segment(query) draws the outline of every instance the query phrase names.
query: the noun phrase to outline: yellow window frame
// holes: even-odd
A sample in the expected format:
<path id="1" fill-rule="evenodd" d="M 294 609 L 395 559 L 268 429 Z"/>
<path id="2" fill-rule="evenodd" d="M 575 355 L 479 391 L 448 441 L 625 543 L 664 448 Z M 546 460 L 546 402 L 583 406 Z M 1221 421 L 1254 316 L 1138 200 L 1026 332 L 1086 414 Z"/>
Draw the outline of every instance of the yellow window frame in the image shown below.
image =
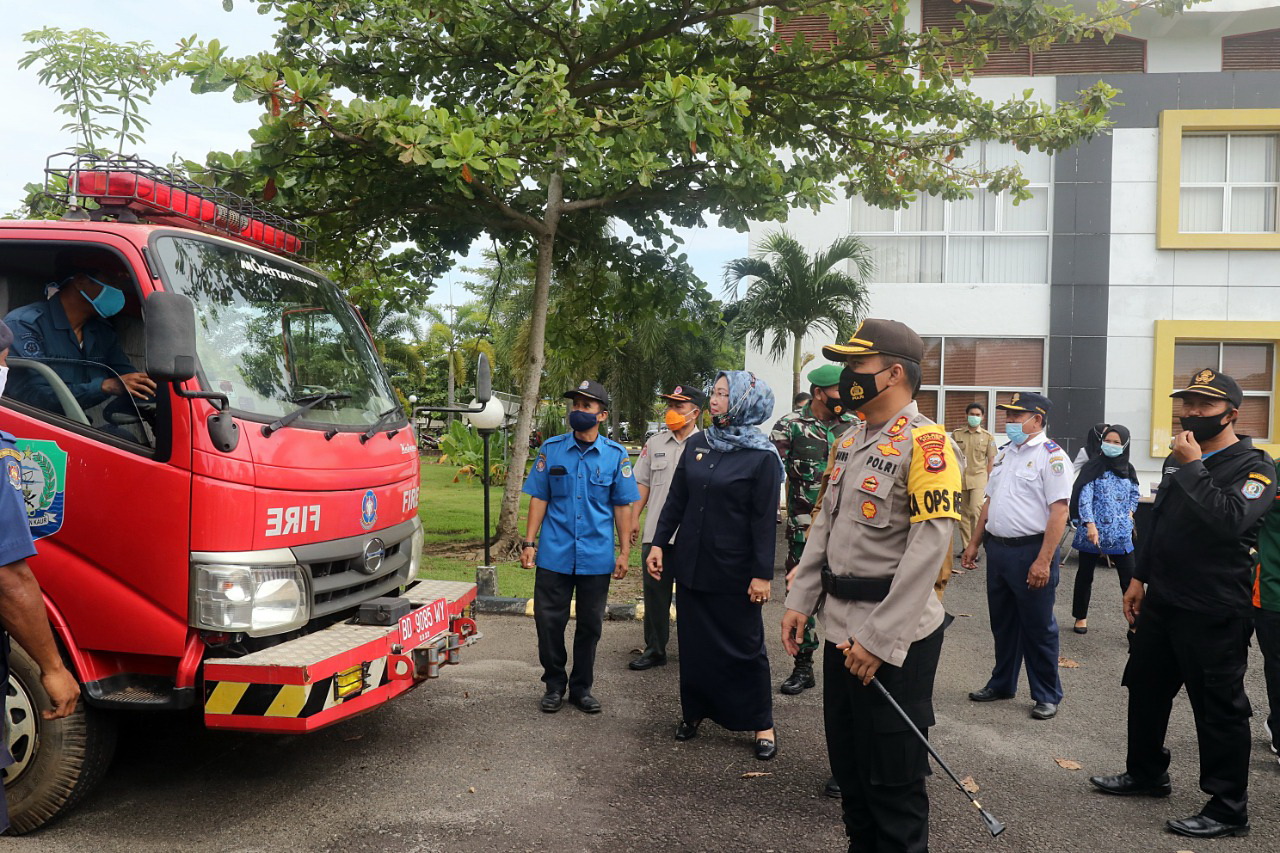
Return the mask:
<path id="1" fill-rule="evenodd" d="M 1151 441 L 1150 452 L 1153 460 L 1167 457 L 1172 436 L 1173 399 L 1168 395 L 1177 388 L 1177 380 L 1174 376 L 1175 345 L 1180 342 L 1258 342 L 1280 347 L 1280 322 L 1260 321 L 1225 321 L 1155 320 L 1153 384 L 1151 415 Z M 1273 373 L 1272 403 L 1270 430 L 1273 439 L 1280 437 L 1280 394 L 1274 386 L 1277 374 Z M 1280 442 L 1256 445 L 1274 457 L 1280 454 Z"/>
<path id="2" fill-rule="evenodd" d="M 1227 249 L 1268 250 L 1280 249 L 1280 233 L 1184 233 L 1180 231 L 1180 183 L 1183 134 L 1189 132 L 1251 132 L 1280 131 L 1280 109 L 1207 109 L 1203 110 L 1165 110 L 1160 113 L 1157 194 L 1157 248 L 1162 249 L 1187 249 L 1216 250 Z"/>

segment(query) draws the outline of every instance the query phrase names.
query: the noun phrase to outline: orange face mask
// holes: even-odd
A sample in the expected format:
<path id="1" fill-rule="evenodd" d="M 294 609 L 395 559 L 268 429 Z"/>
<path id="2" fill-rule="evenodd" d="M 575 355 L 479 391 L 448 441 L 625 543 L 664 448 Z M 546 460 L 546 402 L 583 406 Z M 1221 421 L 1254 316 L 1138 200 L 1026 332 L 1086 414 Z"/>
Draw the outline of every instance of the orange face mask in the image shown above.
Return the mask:
<path id="1" fill-rule="evenodd" d="M 673 409 L 667 409 L 665 416 L 665 423 L 670 431 L 675 432 L 683 428 L 688 422 L 688 418 Z"/>

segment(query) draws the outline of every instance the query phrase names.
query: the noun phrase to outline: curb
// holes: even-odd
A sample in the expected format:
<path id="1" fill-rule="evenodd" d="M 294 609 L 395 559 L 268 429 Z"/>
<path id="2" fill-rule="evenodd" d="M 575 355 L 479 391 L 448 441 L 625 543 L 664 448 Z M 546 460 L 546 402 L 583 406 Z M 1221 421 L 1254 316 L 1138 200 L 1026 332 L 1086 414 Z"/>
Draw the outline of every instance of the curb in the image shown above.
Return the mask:
<path id="1" fill-rule="evenodd" d="M 477 613 L 515 615 L 532 617 L 534 608 L 533 599 L 492 596 L 477 596 L 476 601 Z M 608 603 L 604 619 L 615 621 L 641 621 L 644 617 L 644 605 L 640 601 L 630 603 Z M 570 618 L 576 617 L 576 600 L 570 604 Z M 670 619 L 673 624 L 676 620 L 676 613 L 674 605 L 670 611 Z"/>

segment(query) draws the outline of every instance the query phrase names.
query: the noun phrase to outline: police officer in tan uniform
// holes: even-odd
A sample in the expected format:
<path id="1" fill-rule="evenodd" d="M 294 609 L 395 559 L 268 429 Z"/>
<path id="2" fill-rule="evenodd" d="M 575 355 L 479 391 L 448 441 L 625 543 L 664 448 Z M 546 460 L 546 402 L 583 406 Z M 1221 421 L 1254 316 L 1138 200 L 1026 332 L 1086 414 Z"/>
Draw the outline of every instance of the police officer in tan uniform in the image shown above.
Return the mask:
<path id="1" fill-rule="evenodd" d="M 939 566 L 949 554 L 961 502 L 963 463 L 943 428 L 920 413 L 913 399 L 920 385 L 923 342 L 913 330 L 896 321 L 867 319 L 847 344 L 824 347 L 824 356 L 847 364 L 841 376 L 841 405 L 847 410 L 856 409 L 864 421 L 851 426 L 839 439 L 821 503 L 787 597 L 781 633 L 789 654 L 797 652 L 807 617 L 817 611 L 824 636 L 824 712 L 829 761 L 843 793 L 844 823 L 853 849 L 919 852 L 928 850 L 927 750 L 868 682 L 874 676 L 884 685 L 923 732 L 933 725 L 932 693 L 946 615 L 933 589 Z"/>

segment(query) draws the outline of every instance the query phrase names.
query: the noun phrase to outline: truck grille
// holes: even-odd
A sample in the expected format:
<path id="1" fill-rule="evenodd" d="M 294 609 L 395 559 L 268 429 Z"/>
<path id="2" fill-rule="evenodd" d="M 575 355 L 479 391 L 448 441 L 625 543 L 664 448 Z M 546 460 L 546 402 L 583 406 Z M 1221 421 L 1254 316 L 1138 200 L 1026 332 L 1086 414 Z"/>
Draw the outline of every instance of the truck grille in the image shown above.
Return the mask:
<path id="1" fill-rule="evenodd" d="M 372 531 L 358 536 L 311 545 L 297 546 L 292 549 L 299 563 L 310 575 L 312 595 L 312 617 L 322 617 L 353 608 L 370 599 L 391 593 L 408 582 L 411 563 L 410 547 L 415 523 L 410 521 L 379 531 Z M 382 564 L 373 574 L 365 570 L 365 549 L 374 538 L 383 540 L 385 551 Z"/>

